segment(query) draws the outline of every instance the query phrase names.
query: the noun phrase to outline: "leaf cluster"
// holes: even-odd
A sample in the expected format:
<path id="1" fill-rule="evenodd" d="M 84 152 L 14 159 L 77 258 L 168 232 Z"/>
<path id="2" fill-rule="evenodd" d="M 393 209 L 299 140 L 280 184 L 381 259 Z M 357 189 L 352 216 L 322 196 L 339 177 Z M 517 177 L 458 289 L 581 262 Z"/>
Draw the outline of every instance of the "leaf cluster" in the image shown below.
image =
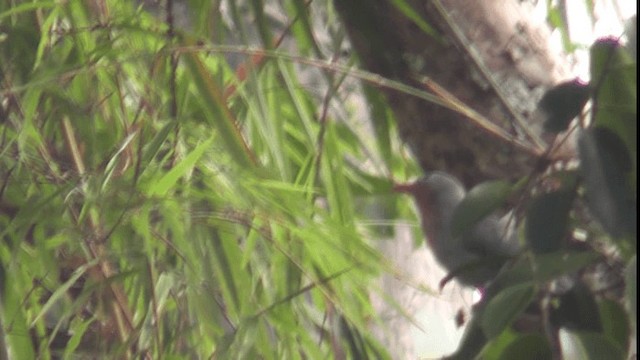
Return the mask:
<path id="1" fill-rule="evenodd" d="M 506 266 L 485 291 L 484 299 L 477 305 L 460 348 L 449 358 L 460 359 L 480 357 L 493 359 L 536 358 L 624 359 L 631 355 L 630 342 L 636 330 L 636 324 L 637 170 L 637 116 L 636 63 L 626 48 L 613 38 L 596 40 L 591 49 L 591 82 L 587 84 L 576 81 L 563 83 L 548 91 L 540 102 L 540 107 L 548 115 L 545 129 L 558 133 L 569 129 L 570 122 L 583 112 L 586 104 L 591 104 L 589 121 L 583 121 L 570 130 L 578 130 L 578 168 L 552 169 L 532 180 L 526 179 L 512 186 L 501 181 L 480 184 L 471 190 L 454 214 L 454 223 L 459 233 L 500 207 L 515 194 L 526 194 L 518 201 L 522 209 L 513 214 L 513 222 L 518 224 L 520 237 L 527 246 L 525 252 Z"/>
<path id="2" fill-rule="evenodd" d="M 332 27 L 331 43 L 316 41 L 311 13 L 321 10 L 327 24 L 336 23 L 332 11 L 297 0 L 274 3 L 287 18 L 272 18 L 261 1 L 214 1 L 164 2 L 160 10 L 116 1 L 67 1 L 3 2 L 0 6 L 0 78 L 0 310 L 0 357 L 25 358 L 265 358 L 387 357 L 386 353 L 366 331 L 375 314 L 369 301 L 369 284 L 387 267 L 370 239 L 386 231 L 384 226 L 373 227 L 367 209 L 375 195 L 390 192 L 389 172 L 402 164 L 390 117 L 378 94 L 368 93 L 372 113 L 379 123 L 377 140 L 369 138 L 353 120 L 354 109 L 346 106 L 359 85 L 321 67 L 302 67 L 279 49 L 284 39 L 299 58 L 315 58 L 319 64 L 342 56 L 344 34 Z"/>

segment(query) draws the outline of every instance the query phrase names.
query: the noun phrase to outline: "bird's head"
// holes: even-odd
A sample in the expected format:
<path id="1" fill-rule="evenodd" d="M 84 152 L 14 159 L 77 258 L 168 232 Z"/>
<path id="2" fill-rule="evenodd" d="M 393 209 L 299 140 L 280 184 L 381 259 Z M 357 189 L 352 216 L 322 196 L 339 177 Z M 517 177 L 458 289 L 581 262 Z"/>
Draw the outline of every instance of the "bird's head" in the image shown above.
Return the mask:
<path id="1" fill-rule="evenodd" d="M 393 187 L 395 191 L 411 195 L 416 203 L 421 217 L 423 228 L 431 246 L 438 246 L 433 242 L 439 239 L 445 240 L 446 237 L 441 236 L 443 231 L 448 232 L 454 211 L 464 197 L 466 192 L 462 184 L 455 178 L 445 173 L 435 171 L 414 182 L 406 184 L 398 184 Z"/>

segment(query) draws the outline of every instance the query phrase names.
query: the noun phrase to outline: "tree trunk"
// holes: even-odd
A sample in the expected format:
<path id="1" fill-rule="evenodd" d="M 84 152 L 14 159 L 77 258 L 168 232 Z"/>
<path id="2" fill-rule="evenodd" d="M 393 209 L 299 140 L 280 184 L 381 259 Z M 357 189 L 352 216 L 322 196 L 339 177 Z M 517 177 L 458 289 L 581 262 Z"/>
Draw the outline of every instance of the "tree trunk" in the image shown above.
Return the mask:
<path id="1" fill-rule="evenodd" d="M 544 27 L 534 24 L 516 1 L 408 1 L 415 11 L 438 34 L 428 34 L 420 25 L 403 14 L 389 0 L 335 1 L 336 7 L 342 16 L 353 46 L 366 69 L 416 88 L 426 90 L 441 98 L 454 97 L 501 129 L 498 133 L 479 121 L 477 116 L 467 116 L 451 109 L 395 90 L 383 90 L 395 114 L 401 136 L 408 144 L 424 170 L 442 170 L 457 176 L 469 187 L 487 179 L 513 179 L 531 173 L 542 160 L 541 155 L 546 144 L 541 139 L 540 124 L 532 117 L 537 102 L 546 88 L 566 76 L 562 60 L 547 48 L 549 33 Z"/>

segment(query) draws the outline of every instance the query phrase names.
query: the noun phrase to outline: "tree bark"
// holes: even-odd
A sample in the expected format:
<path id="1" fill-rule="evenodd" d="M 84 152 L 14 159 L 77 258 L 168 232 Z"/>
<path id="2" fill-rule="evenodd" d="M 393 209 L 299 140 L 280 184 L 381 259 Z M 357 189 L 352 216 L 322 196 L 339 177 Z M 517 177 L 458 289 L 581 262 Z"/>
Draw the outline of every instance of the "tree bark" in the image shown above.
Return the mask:
<path id="1" fill-rule="evenodd" d="M 442 98 L 454 97 L 502 129 L 504 136 L 498 136 L 483 124 L 456 111 L 395 90 L 383 90 L 395 114 L 401 137 L 409 145 L 424 171 L 441 170 L 458 176 L 468 187 L 489 179 L 513 179 L 529 174 L 542 162 L 548 162 L 541 157 L 546 144 L 541 138 L 540 123 L 532 116 L 538 100 L 546 89 L 566 76 L 562 61 L 547 48 L 549 32 L 533 23 L 516 1 L 472 1 L 454 0 L 408 1 L 415 11 L 438 34 L 430 34 L 420 28 L 419 21 L 412 20 L 397 9 L 391 1 L 381 0 L 335 1 L 356 53 L 365 68 L 380 75 L 432 93 Z"/>

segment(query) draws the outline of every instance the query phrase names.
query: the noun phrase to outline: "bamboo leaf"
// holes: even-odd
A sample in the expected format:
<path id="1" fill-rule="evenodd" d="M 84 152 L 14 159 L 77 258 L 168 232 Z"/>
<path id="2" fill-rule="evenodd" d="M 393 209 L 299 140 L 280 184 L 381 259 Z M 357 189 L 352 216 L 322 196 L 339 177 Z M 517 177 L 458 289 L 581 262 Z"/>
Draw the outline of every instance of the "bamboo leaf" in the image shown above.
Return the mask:
<path id="1" fill-rule="evenodd" d="M 211 77 L 210 73 L 199 58 L 197 53 L 193 52 L 188 52 L 183 54 L 183 58 L 198 90 L 198 98 L 200 102 L 207 111 L 207 120 L 220 134 L 220 139 L 225 145 L 234 160 L 242 167 L 252 168 L 256 166 L 256 161 L 253 154 L 246 143 L 241 132 L 237 126 L 237 122 L 227 105 L 223 99 L 222 93 Z"/>

